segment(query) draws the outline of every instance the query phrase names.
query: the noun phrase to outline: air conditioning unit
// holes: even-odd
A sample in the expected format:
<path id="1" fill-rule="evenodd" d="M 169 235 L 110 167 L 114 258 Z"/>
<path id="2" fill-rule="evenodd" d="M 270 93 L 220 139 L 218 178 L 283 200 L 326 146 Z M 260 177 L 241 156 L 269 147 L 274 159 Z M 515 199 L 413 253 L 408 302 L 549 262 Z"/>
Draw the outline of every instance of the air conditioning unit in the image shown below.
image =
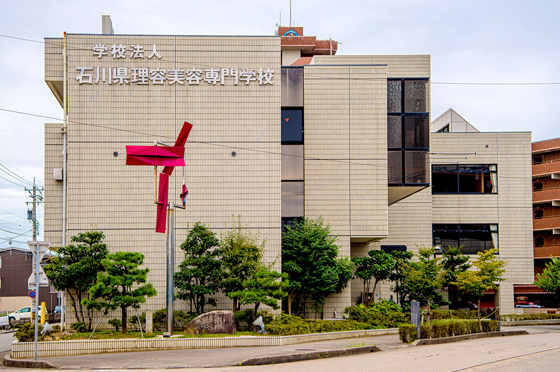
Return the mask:
<path id="1" fill-rule="evenodd" d="M 62 168 L 54 168 L 53 171 L 53 180 L 62 181 L 63 179 L 63 172 Z"/>

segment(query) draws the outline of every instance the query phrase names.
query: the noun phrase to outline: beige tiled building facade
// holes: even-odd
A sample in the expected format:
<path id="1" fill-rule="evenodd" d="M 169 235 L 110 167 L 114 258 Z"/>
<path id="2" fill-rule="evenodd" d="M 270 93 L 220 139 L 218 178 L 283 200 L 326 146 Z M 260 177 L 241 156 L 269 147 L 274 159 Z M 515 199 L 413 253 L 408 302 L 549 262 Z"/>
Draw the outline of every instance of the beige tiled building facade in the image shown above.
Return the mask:
<path id="1" fill-rule="evenodd" d="M 511 284 L 531 282 L 532 266 L 530 177 L 525 181 L 508 180 L 530 174 L 530 134 L 432 133 L 432 152 L 478 151 L 466 162 L 498 165 L 499 195 L 432 195 L 430 187 L 430 56 L 335 56 L 337 43 L 303 36 L 303 28 L 279 28 L 277 36 L 158 36 L 101 34 L 95 35 L 67 34 L 67 171 L 66 238 L 92 228 L 104 231 L 110 251 L 136 251 L 145 254 L 150 279 L 159 293 L 142 307 L 156 310 L 165 307 L 166 236 L 155 232 L 156 207 L 153 201 L 153 167 L 125 166 L 126 145 L 152 145 L 154 140 L 173 144 L 184 121 L 194 124 L 185 150 L 185 178 L 189 193 L 186 210 L 176 210 L 176 265 L 184 258 L 179 246 L 186 236 L 188 226 L 200 220 L 218 233 L 231 226 L 232 218 L 239 215 L 243 224 L 266 240 L 266 258 L 280 268 L 282 226 L 297 217 L 323 217 L 338 236 L 342 255 L 353 257 L 382 246 L 406 245 L 410 251 L 421 245 L 433 245 L 433 224 L 499 224 L 501 254 L 508 258 L 508 281 L 501 286 L 500 306 L 513 308 Z M 52 174 L 63 166 L 63 141 L 59 124 L 45 124 L 45 239 L 55 247 L 62 245 L 63 182 Z M 63 105 L 63 39 L 46 38 L 45 80 L 59 101 Z M 362 288 L 354 282 L 346 291 L 330 299 L 325 309 L 327 318 L 356 302 Z M 178 204 L 183 178 L 183 170 L 177 167 L 170 180 L 169 198 Z M 381 286 L 378 297 L 389 298 L 389 285 Z M 231 302 L 221 297 L 217 308 L 231 309 Z M 455 164 L 464 162 L 455 157 L 443 159 Z M 187 304 L 177 301 L 175 307 L 185 309 Z"/>

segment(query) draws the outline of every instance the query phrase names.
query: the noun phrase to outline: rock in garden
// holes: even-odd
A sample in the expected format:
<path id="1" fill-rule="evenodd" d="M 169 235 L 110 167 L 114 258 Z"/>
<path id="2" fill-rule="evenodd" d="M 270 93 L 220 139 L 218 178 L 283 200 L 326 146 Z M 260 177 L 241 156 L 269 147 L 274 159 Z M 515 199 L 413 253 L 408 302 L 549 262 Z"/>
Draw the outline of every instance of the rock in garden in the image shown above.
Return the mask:
<path id="1" fill-rule="evenodd" d="M 234 316 L 233 312 L 229 311 L 211 311 L 211 312 L 203 314 L 190 321 L 185 329 L 185 334 L 189 334 L 193 335 L 200 334 L 234 334 L 236 331 Z"/>

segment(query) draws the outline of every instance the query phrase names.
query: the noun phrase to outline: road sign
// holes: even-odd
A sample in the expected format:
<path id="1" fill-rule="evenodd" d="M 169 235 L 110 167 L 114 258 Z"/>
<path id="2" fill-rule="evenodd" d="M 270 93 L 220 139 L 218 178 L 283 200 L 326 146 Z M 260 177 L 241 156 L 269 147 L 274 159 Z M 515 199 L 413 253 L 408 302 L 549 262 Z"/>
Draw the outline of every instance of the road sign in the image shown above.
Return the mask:
<path id="1" fill-rule="evenodd" d="M 32 291 L 29 291 L 29 297 L 31 298 L 35 298 L 36 296 L 36 292 L 34 290 L 30 290 Z"/>
<path id="2" fill-rule="evenodd" d="M 39 286 L 48 286 L 49 284 L 48 279 L 44 271 L 42 266 L 39 265 Z M 35 282 L 36 276 L 35 272 L 33 272 L 28 279 L 28 286 L 32 286 L 37 284 Z"/>
<path id="3" fill-rule="evenodd" d="M 37 262 L 39 262 L 40 263 L 48 250 L 49 246 L 50 246 L 50 242 L 38 241 L 28 241 L 27 244 L 32 253 L 34 257 L 37 253 L 37 247 L 39 248 L 38 250 L 39 256 L 35 258 L 37 258 Z"/>

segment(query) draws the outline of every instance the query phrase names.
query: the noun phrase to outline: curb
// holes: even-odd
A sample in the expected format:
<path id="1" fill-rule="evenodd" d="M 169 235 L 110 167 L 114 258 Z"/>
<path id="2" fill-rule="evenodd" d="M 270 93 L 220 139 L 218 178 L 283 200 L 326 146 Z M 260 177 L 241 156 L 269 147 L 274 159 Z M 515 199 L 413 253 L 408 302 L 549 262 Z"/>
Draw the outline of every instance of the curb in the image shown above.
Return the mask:
<path id="1" fill-rule="evenodd" d="M 413 346 L 432 345 L 450 343 L 473 339 L 487 338 L 492 337 L 499 337 L 510 336 L 525 335 L 529 334 L 527 331 L 524 330 L 520 331 L 500 331 L 496 332 L 480 333 L 465 335 L 448 337 L 442 338 L 438 338 L 418 340 L 415 341 L 410 345 Z"/>
<path id="2" fill-rule="evenodd" d="M 345 349 L 321 351 L 317 351 L 308 353 L 294 354 L 281 355 L 269 357 L 265 357 L 253 358 L 242 361 L 237 366 L 250 366 L 274 364 L 285 363 L 307 360 L 328 358 L 348 356 L 380 351 L 382 350 L 375 346 L 366 346 L 364 347 L 358 347 Z"/>
<path id="3" fill-rule="evenodd" d="M 48 361 L 36 360 L 38 361 L 32 360 L 12 359 L 9 355 L 5 355 L 3 361 L 3 365 L 6 366 L 23 368 L 46 369 L 59 369 L 60 367 L 54 363 Z"/>

